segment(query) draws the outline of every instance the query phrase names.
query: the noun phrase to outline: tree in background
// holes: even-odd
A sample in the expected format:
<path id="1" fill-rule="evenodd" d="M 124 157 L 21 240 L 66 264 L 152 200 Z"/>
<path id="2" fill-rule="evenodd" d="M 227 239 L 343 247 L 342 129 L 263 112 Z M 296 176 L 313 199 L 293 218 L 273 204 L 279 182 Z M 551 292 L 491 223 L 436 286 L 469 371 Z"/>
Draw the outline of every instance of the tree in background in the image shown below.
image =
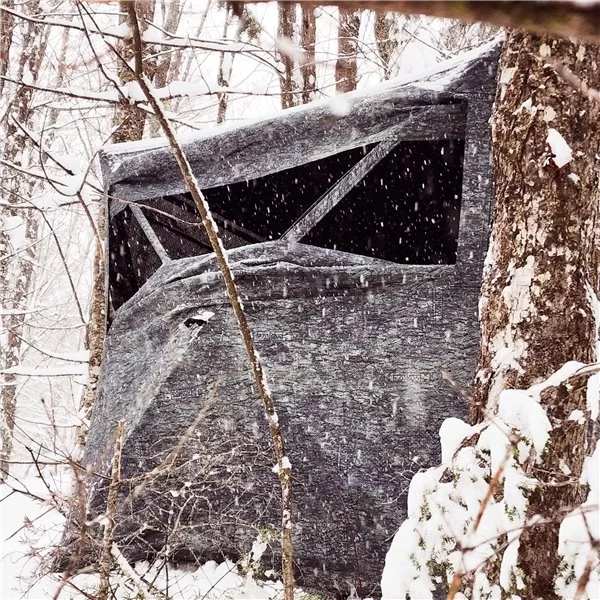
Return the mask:
<path id="1" fill-rule="evenodd" d="M 281 107 L 284 109 L 289 108 L 298 104 L 297 91 L 297 85 L 295 77 L 295 51 L 292 49 L 295 42 L 296 18 L 296 6 L 294 3 L 278 2 L 278 26 L 277 37 L 279 41 L 279 58 L 282 64 L 282 72 L 280 73 L 281 89 Z"/>
<path id="2" fill-rule="evenodd" d="M 317 32 L 315 10 L 311 7 L 301 7 L 301 29 L 300 44 L 304 54 L 303 64 L 301 65 L 302 83 L 302 104 L 310 103 L 315 97 L 315 92 L 317 84 L 317 75 L 315 59 L 316 34 Z"/>
<path id="3" fill-rule="evenodd" d="M 357 63 L 358 45 L 362 11 L 358 10 L 349 10 L 340 7 L 338 18 L 338 55 L 335 72 L 336 76 L 336 91 L 340 93 L 348 92 L 356 89 L 358 82 L 358 67 Z"/>
<path id="4" fill-rule="evenodd" d="M 22 358 L 24 327 L 37 252 L 37 240 L 39 228 L 39 217 L 37 208 L 28 202 L 39 182 L 27 174 L 32 151 L 28 132 L 34 128 L 34 114 L 32 108 L 33 88 L 20 82 L 35 84 L 46 49 L 47 33 L 40 25 L 32 21 L 20 21 L 1 7 L 2 27 L 0 42 L 0 68 L 3 76 L 14 73 L 14 80 L 0 79 L 3 113 L 0 132 L 5 141 L 0 170 L 1 187 L 0 250 L 0 363 L 2 401 L 0 407 L 0 481 L 8 476 L 17 405 L 18 387 L 17 370 Z M 27 2 L 22 8 L 31 14 L 39 9 L 39 2 Z M 9 2 L 6 8 L 11 8 L 15 3 Z"/>

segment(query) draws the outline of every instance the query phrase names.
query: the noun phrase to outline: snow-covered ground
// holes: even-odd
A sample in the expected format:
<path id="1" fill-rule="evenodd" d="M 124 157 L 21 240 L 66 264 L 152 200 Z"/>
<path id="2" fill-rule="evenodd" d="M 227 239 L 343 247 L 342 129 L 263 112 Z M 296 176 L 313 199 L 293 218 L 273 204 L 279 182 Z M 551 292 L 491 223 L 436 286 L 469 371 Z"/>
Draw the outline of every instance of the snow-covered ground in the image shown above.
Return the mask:
<path id="1" fill-rule="evenodd" d="M 48 499 L 49 491 L 41 481 L 31 478 L 28 482 L 28 493 L 15 492 L 7 485 L 0 485 L 2 557 L 1 561 L 0 596 L 1 600 L 46 600 L 54 598 L 58 592 L 61 600 L 78 600 L 95 597 L 99 582 L 97 574 L 83 574 L 75 576 L 65 584 L 59 574 L 44 574 L 44 560 L 60 542 L 65 520 L 55 506 L 54 500 L 35 500 L 32 495 Z M 203 599 L 208 600 L 269 599 L 282 597 L 282 584 L 278 581 L 259 582 L 254 580 L 250 569 L 245 577 L 240 574 L 236 565 L 228 560 L 219 564 L 211 560 L 194 571 L 181 571 L 165 565 L 161 567 L 140 563 L 135 565 L 135 572 L 122 558 L 117 558 L 118 568 L 111 580 L 114 600 L 134 600 L 141 591 L 145 598 L 181 600 Z"/>

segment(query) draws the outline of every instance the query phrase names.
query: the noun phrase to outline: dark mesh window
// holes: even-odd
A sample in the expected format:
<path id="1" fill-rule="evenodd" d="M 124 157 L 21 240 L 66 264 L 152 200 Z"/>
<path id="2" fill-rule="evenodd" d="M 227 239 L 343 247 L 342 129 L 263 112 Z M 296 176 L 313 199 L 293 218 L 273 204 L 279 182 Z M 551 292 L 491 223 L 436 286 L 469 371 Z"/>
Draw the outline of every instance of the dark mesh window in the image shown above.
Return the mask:
<path id="1" fill-rule="evenodd" d="M 159 267 L 162 262 L 153 250 L 137 221 L 133 216 L 129 206 L 112 219 L 109 234 L 110 267 L 109 272 L 109 288 L 112 305 L 115 310 L 132 296 Z"/>
<path id="2" fill-rule="evenodd" d="M 464 141 L 450 141 L 401 143 L 345 196 L 337 206 L 323 218 L 317 226 L 300 241 L 305 243 L 406 264 L 453 264 L 456 260 L 462 179 L 462 164 Z"/>
<path id="3" fill-rule="evenodd" d="M 294 239 L 299 242 L 404 264 L 454 264 L 456 257 L 461 200 L 464 140 L 438 140 L 394 143 L 387 142 L 361 147 L 270 175 L 204 191 L 226 248 L 283 238 Z M 156 247 L 171 259 L 208 253 L 211 249 L 190 195 L 177 195 L 147 201 L 141 205 L 144 220 L 156 239 L 149 240 L 129 207 L 112 218 L 110 232 L 110 290 L 115 309 L 132 296 L 161 263 Z"/>
<path id="4" fill-rule="evenodd" d="M 292 224 L 316 201 L 366 154 L 371 146 L 357 148 L 317 161 L 264 177 L 231 185 L 206 190 L 205 195 L 213 213 L 220 217 L 225 227 L 234 230 L 236 224 L 253 232 L 264 241 L 279 239 Z"/>

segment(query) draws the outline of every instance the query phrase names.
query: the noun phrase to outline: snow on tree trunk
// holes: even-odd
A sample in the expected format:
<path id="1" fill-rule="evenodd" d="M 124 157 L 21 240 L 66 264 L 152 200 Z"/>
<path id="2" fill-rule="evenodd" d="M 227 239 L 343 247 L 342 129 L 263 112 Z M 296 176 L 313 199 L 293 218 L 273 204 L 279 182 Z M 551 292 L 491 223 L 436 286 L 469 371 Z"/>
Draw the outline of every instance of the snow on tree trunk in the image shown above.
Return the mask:
<path id="1" fill-rule="evenodd" d="M 85 338 L 85 347 L 89 351 L 88 366 L 88 375 L 80 406 L 80 411 L 84 423 L 77 429 L 77 442 L 81 448 L 85 445 L 87 434 L 87 426 L 90 420 L 96 395 L 102 361 L 106 327 L 106 306 L 107 302 L 106 279 L 106 246 L 104 242 L 106 235 L 106 207 L 101 206 L 96 217 L 96 224 L 98 235 L 94 260 L 91 299 L 89 313 L 89 320 L 87 324 Z"/>
<path id="2" fill-rule="evenodd" d="M 591 87 L 600 87 L 600 49 L 592 45 L 573 43 L 516 31 L 509 34 L 499 65 L 499 87 L 493 119 L 494 170 L 496 207 L 489 252 L 485 269 L 481 303 L 482 344 L 471 415 L 475 422 L 496 411 L 501 390 L 509 388 L 526 388 L 547 378 L 569 360 L 588 362 L 596 360 L 597 325 L 594 310 L 599 278 L 599 178 L 600 104 L 591 101 L 561 78 L 554 66 L 565 65 Z M 566 512 L 582 499 L 583 491 L 578 483 L 586 450 L 587 423 L 566 420 L 573 409 L 586 412 L 586 389 L 551 388 L 540 398 L 554 426 L 542 465 L 532 465 L 530 475 L 549 484 L 537 487 L 529 497 L 528 517 L 539 514 L 552 522 L 527 528 L 521 536 L 518 560 L 526 590 L 513 590 L 523 598 L 555 598 L 554 581 L 559 559 L 557 553 L 559 525 Z"/>

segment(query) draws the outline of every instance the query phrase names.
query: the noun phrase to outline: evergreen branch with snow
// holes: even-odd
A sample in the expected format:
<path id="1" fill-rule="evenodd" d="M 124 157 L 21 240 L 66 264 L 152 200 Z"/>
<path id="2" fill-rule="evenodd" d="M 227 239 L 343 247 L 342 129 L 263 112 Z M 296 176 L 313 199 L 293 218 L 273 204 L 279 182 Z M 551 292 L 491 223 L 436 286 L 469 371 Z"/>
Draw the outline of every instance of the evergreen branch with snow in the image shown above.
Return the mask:
<path id="1" fill-rule="evenodd" d="M 533 466 L 543 468 L 545 453 L 554 428 L 539 397 L 546 389 L 560 386 L 574 389 L 598 374 L 598 365 L 566 364 L 546 382 L 525 390 L 506 390 L 500 394 L 497 413 L 481 423 L 471 426 L 456 418 L 447 419 L 440 429 L 443 463 L 413 476 L 408 495 L 408 517 L 397 532 L 387 557 L 382 579 L 383 597 L 392 600 L 433 598 L 434 590 L 450 586 L 449 600 L 482 599 L 524 595 L 523 575 L 517 559 L 521 536 L 524 531 L 547 520 L 538 515 L 528 517 L 529 496 L 537 488 L 550 485 L 534 476 Z M 563 600 L 592 597 L 600 582 L 599 544 L 598 479 L 600 443 L 586 462 L 580 481 L 590 489 L 587 497 L 578 507 L 558 511 L 552 518 L 561 523 L 557 552 L 561 559 L 555 580 L 555 593 Z M 598 399 L 592 389 L 588 413 L 597 418 Z M 587 417 L 574 410 L 567 420 L 576 421 Z M 572 477 L 565 464 L 563 478 Z"/>

